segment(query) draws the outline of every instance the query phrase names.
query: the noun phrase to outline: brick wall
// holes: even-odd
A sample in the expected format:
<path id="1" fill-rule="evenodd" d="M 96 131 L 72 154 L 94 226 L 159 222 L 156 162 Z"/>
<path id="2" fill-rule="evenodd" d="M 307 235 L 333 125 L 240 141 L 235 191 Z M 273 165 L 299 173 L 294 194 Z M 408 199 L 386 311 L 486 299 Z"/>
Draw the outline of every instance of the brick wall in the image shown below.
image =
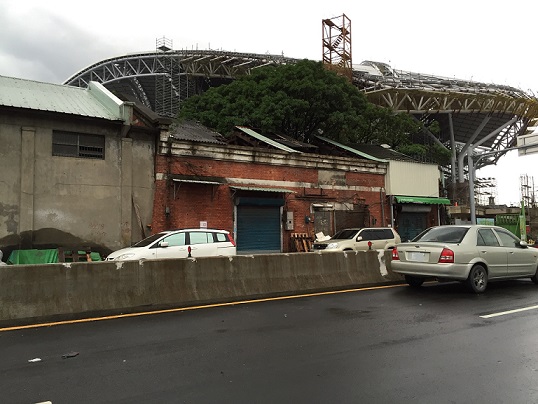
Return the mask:
<path id="1" fill-rule="evenodd" d="M 314 225 L 305 221 L 306 216 L 313 218 L 312 203 L 326 203 L 336 205 L 362 206 L 366 205 L 370 215 L 370 224 L 377 226 L 387 225 L 390 220 L 389 209 L 385 195 L 378 190 L 384 188 L 384 175 L 375 173 L 340 172 L 335 169 L 335 177 L 343 176 L 344 182 L 327 183 L 327 169 L 323 175 L 323 190 L 320 186 L 320 173 L 316 167 L 300 167 L 244 162 L 225 161 L 193 156 L 169 156 L 158 155 L 156 163 L 157 178 L 152 228 L 154 232 L 175 228 L 199 227 L 201 221 L 207 222 L 208 227 L 228 230 L 232 232 L 234 228 L 234 192 L 236 197 L 242 193 L 231 188 L 230 185 L 272 188 L 284 188 L 294 193 L 283 193 L 285 202 L 283 212 L 290 211 L 294 213 L 294 230 L 285 230 L 285 213 L 283 219 L 283 252 L 293 251 L 294 247 L 291 238 L 291 233 L 306 233 L 314 237 Z M 180 182 L 173 182 L 169 177 L 174 175 L 219 178 L 226 179 L 227 184 L 213 185 Z M 277 197 L 271 193 L 264 193 L 263 196 Z M 381 212 L 385 208 L 384 217 Z"/>

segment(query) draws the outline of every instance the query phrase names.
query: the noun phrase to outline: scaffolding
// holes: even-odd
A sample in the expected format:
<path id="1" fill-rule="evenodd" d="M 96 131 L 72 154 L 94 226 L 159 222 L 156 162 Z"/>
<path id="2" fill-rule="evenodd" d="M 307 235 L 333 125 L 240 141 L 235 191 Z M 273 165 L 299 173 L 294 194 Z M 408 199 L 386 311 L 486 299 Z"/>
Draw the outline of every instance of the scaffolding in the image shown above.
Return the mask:
<path id="1" fill-rule="evenodd" d="M 336 72 L 336 73 L 345 77 L 351 82 L 353 74 L 352 61 L 351 38 L 351 20 L 344 14 L 341 16 L 322 20 L 322 33 L 323 37 L 322 44 L 322 60 L 325 67 Z"/>
<path id="2" fill-rule="evenodd" d="M 475 187 L 475 196 L 476 204 L 480 206 L 496 206 L 497 190 L 497 182 L 496 178 L 488 177 L 483 177 L 481 178 L 476 178 Z"/>
<path id="3" fill-rule="evenodd" d="M 180 102 L 195 94 L 195 80 L 182 71 L 181 58 L 177 53 L 173 51 L 172 41 L 165 37 L 156 39 L 156 53 L 162 55 L 156 61 L 156 66 L 154 71 L 155 77 L 155 99 L 154 111 L 161 116 L 172 117 L 176 117 L 180 106 Z"/>
<path id="4" fill-rule="evenodd" d="M 526 174 L 520 176 L 520 188 L 521 198 L 526 208 L 533 208 L 537 207 L 536 189 L 535 189 L 533 177 Z"/>

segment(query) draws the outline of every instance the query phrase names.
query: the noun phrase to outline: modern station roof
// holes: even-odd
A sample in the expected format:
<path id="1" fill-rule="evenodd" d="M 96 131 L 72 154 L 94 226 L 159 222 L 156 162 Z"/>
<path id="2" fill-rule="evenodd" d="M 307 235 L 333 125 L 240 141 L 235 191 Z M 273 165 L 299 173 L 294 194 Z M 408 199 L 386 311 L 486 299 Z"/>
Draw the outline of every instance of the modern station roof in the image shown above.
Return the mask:
<path id="1" fill-rule="evenodd" d="M 370 102 L 397 112 L 409 113 L 421 120 L 436 119 L 441 127 L 441 134 L 430 134 L 433 140 L 449 148 L 460 149 L 472 142 L 481 148 L 499 152 L 494 158 L 481 160 L 483 165 L 494 163 L 503 153 L 504 149 L 513 145 L 517 136 L 526 133 L 538 118 L 538 100 L 532 95 L 513 87 L 397 70 L 383 62 L 365 61 L 358 65 L 353 65 L 353 84 L 364 93 Z M 90 81 L 100 82 L 111 91 L 117 93 L 129 93 L 156 112 L 168 116 L 176 116 L 181 101 L 210 87 L 225 83 L 263 66 L 295 63 L 299 60 L 278 55 L 255 54 L 207 50 L 170 50 L 164 51 L 144 52 L 107 59 L 96 63 L 71 76 L 65 83 L 73 86 L 86 87 Z"/>

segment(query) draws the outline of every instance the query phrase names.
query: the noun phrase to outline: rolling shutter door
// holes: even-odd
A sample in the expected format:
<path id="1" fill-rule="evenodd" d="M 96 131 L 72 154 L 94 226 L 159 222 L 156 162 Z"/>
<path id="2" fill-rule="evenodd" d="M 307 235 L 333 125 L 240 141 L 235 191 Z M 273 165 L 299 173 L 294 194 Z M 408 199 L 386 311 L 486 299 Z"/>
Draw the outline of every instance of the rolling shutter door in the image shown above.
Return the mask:
<path id="1" fill-rule="evenodd" d="M 427 213 L 417 213 L 401 212 L 398 218 L 398 232 L 401 238 L 402 242 L 405 242 L 411 240 L 421 232 L 427 228 Z"/>
<path id="2" fill-rule="evenodd" d="M 236 240 L 238 253 L 268 253 L 281 252 L 281 231 L 280 206 L 261 206 L 239 205 L 237 208 L 237 235 Z"/>

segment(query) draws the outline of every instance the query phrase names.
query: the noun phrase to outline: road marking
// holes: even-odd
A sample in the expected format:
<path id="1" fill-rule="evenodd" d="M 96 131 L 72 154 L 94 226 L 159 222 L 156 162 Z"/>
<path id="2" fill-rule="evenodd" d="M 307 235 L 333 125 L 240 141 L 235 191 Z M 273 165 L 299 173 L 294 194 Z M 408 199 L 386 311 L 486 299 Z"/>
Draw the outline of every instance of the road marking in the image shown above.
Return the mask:
<path id="1" fill-rule="evenodd" d="M 238 301 L 194 306 L 166 309 L 151 311 L 129 313 L 114 315 L 81 319 L 60 321 L 45 323 L 33 324 L 0 328 L 0 332 L 39 328 L 79 323 L 83 323 L 132 317 L 178 312 L 202 309 L 232 306 L 244 304 L 256 303 L 272 301 L 285 300 L 308 297 L 355 292 L 374 290 L 407 286 L 406 284 L 396 284 L 392 285 L 387 285 L 368 287 L 350 289 L 322 292 L 285 296 Z"/>
<path id="2" fill-rule="evenodd" d="M 486 319 L 505 315 L 521 312 L 536 309 L 538 309 L 538 305 L 534 305 L 536 306 L 531 306 L 523 308 L 506 311 L 480 316 L 480 318 Z"/>

